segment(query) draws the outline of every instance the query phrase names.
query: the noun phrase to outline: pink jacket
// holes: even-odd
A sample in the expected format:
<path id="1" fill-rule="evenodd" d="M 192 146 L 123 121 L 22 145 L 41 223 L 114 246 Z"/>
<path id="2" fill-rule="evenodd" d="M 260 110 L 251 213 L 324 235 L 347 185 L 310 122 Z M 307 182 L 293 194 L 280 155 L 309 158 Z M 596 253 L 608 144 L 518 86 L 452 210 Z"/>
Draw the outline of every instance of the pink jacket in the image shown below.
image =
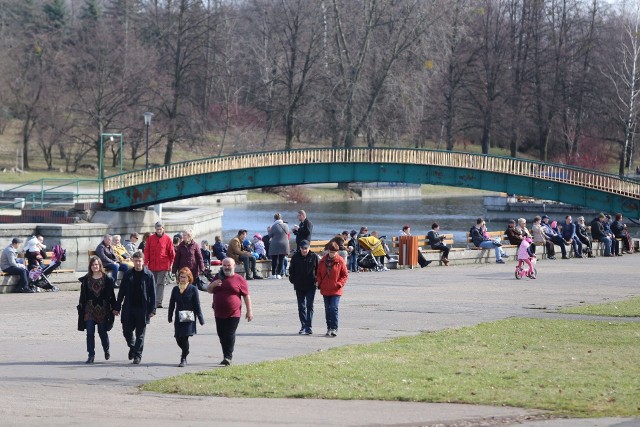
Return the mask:
<path id="1" fill-rule="evenodd" d="M 150 271 L 154 272 L 163 271 L 170 271 L 175 257 L 175 252 L 172 240 L 165 232 L 160 237 L 155 233 L 149 237 L 144 249 L 145 263 Z"/>
<path id="2" fill-rule="evenodd" d="M 530 244 L 526 240 L 522 240 L 522 241 L 518 248 L 518 254 L 517 252 L 518 258 L 519 260 L 524 259 L 529 259 L 530 256 L 527 250 L 529 248 Z"/>

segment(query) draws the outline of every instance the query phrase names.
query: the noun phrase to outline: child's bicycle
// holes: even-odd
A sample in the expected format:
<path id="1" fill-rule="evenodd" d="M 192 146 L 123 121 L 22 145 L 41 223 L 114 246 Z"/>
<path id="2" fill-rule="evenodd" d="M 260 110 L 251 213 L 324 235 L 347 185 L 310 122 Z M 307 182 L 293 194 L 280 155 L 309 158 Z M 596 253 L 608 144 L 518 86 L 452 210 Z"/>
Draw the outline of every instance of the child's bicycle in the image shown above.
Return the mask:
<path id="1" fill-rule="evenodd" d="M 523 260 L 519 260 L 515 270 L 515 278 L 519 280 L 524 277 L 528 277 L 531 279 L 537 279 L 537 272 L 535 268 L 536 260 L 535 256 L 530 258 L 530 260 L 533 267 L 530 270 L 528 266 Z"/>

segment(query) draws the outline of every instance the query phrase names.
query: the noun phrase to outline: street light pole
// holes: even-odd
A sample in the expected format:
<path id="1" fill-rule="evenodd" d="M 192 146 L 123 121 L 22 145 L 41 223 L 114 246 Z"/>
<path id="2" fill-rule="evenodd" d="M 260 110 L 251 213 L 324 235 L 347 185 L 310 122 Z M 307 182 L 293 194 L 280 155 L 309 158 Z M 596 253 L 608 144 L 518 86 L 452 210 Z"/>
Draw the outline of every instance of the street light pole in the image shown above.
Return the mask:
<path id="1" fill-rule="evenodd" d="M 102 181 L 104 177 L 103 164 L 103 152 L 104 138 L 107 136 L 112 143 L 114 140 L 114 136 L 119 138 L 120 162 L 120 174 L 124 173 L 123 172 L 123 138 L 122 134 L 110 133 L 100 133 L 99 156 L 99 180 Z"/>
<path id="2" fill-rule="evenodd" d="M 151 123 L 151 120 L 154 114 L 150 112 L 145 112 L 144 115 L 144 121 L 146 128 L 146 154 L 145 169 L 149 169 L 149 127 Z"/>

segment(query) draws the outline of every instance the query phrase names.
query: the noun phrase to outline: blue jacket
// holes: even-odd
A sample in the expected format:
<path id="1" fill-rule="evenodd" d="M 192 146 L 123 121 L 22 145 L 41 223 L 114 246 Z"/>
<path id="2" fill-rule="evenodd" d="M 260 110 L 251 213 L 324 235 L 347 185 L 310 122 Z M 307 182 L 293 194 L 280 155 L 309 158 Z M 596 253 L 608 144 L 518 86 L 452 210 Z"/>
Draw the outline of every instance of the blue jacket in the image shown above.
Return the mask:
<path id="1" fill-rule="evenodd" d="M 562 236 L 565 241 L 573 240 L 577 240 L 576 230 L 576 226 L 573 222 L 568 224 L 563 224 L 562 229 Z"/>

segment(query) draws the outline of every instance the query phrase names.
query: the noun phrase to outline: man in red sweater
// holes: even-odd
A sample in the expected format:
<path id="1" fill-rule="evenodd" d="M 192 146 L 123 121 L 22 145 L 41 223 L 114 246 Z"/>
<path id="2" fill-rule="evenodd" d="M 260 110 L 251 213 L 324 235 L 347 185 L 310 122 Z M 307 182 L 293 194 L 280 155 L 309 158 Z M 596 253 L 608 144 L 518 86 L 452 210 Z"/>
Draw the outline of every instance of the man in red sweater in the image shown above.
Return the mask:
<path id="1" fill-rule="evenodd" d="M 150 236 L 144 249 L 145 263 L 155 279 L 156 287 L 156 308 L 162 308 L 164 289 L 166 278 L 172 267 L 175 256 L 175 251 L 172 240 L 165 232 L 162 222 L 158 221 L 155 225 L 155 233 Z"/>

